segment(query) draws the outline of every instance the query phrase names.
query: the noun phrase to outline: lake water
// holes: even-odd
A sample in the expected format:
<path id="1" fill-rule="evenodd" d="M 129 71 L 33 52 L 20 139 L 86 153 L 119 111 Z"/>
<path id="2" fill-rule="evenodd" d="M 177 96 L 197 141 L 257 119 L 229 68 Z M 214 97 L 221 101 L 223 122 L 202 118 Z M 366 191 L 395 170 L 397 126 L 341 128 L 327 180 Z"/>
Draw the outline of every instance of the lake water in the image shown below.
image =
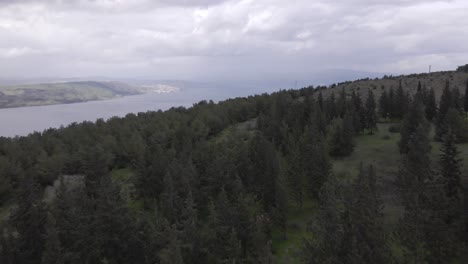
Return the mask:
<path id="1" fill-rule="evenodd" d="M 74 122 L 90 121 L 94 121 L 99 118 L 107 119 L 114 116 L 124 116 L 129 113 L 133 113 L 162 110 L 166 110 L 172 107 L 183 106 L 188 107 L 201 100 L 210 99 L 217 101 L 232 97 L 250 95 L 253 91 L 249 89 L 235 90 L 237 89 L 223 89 L 223 90 L 203 88 L 183 90 L 177 93 L 161 94 L 147 94 L 123 97 L 110 100 L 97 101 L 81 103 L 43 106 L 0 109 L 0 136 L 6 137 L 23 136 L 36 131 L 42 131 L 49 128 L 56 128 L 68 125 Z"/>

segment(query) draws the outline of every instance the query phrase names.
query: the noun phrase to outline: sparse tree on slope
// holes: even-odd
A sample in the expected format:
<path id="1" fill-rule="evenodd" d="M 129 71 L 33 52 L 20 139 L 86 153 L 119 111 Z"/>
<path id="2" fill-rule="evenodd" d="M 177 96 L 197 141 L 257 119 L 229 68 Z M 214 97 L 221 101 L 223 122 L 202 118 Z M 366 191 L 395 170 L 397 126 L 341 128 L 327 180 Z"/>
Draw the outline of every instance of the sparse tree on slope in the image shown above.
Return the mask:
<path id="1" fill-rule="evenodd" d="M 377 121 L 376 104 L 373 92 L 369 89 L 368 95 L 366 101 L 366 127 L 369 131 L 372 135 L 376 129 L 377 131 Z"/>

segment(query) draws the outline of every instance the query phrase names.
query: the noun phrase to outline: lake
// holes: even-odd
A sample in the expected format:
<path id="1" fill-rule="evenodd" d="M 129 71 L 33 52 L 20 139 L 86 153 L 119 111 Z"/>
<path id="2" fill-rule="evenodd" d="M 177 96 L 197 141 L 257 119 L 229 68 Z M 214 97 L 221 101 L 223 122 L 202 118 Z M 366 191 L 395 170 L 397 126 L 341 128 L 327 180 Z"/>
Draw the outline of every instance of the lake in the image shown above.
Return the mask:
<path id="1" fill-rule="evenodd" d="M 35 131 L 42 131 L 49 128 L 56 128 L 68 125 L 74 122 L 90 121 L 94 121 L 99 118 L 107 119 L 114 116 L 124 116 L 129 113 L 133 113 L 162 110 L 166 110 L 172 107 L 183 106 L 188 107 L 204 99 L 217 101 L 232 97 L 251 95 L 254 91 L 250 89 L 224 89 L 198 88 L 196 89 L 186 89 L 179 92 L 166 94 L 146 94 L 124 97 L 108 100 L 87 102 L 83 103 L 27 107 L 0 109 L 0 136 L 7 137 L 24 136 Z"/>

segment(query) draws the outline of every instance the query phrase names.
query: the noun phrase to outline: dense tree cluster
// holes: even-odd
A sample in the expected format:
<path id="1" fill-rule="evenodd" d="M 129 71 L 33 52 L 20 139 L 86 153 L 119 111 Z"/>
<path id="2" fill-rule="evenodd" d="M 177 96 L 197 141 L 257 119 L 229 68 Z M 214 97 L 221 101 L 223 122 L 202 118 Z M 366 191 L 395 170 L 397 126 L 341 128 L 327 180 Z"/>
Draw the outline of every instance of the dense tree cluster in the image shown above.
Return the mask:
<path id="1" fill-rule="evenodd" d="M 218 103 L 203 101 L 190 108 L 174 108 L 166 111 L 130 114 L 125 117 L 71 125 L 65 128 L 51 129 L 25 137 L 0 139 L 0 197 L 2 205 L 13 205 L 11 216 L 2 225 L 0 240 L 1 263 L 143 263 L 271 263 L 271 235 L 273 227 L 287 232 L 287 211 L 291 200 L 301 207 L 304 199 L 317 198 L 322 185 L 327 180 L 331 170 L 330 154 L 338 156 L 349 155 L 354 149 L 353 136 L 365 129 L 368 122 L 365 116 L 376 108 L 366 109 L 357 97 L 349 98 L 343 90 L 336 100 L 334 95 L 324 98 L 319 90 L 307 88 L 296 91 L 283 91 L 273 94 L 234 99 Z M 123 170 L 130 173 L 124 184 L 116 173 Z M 52 196 L 43 188 L 54 185 Z"/>
<path id="2" fill-rule="evenodd" d="M 463 222 L 460 158 L 455 143 L 465 140 L 466 110 L 462 95 L 450 89 L 448 84 L 437 107 L 434 90 L 419 85 L 417 94 L 411 97 L 401 83 L 397 90 L 384 90 L 378 103 L 371 88 L 362 99 L 357 91 L 314 89 L 313 87 L 227 100 L 222 102 L 202 101 L 189 108 L 178 107 L 165 111 L 130 114 L 123 118 L 85 122 L 16 138 L 0 138 L 0 207 L 9 209 L 6 219 L 0 226 L 0 263 L 272 263 L 272 239 L 274 230 L 280 230 L 285 240 L 288 233 L 288 218 L 291 207 L 302 208 L 306 200 L 314 200 L 319 204 L 317 213 L 308 226 L 313 235 L 304 240 L 301 257 L 307 263 L 431 263 L 460 256 L 460 227 Z M 332 161 L 351 155 L 355 147 L 355 135 L 376 133 L 379 109 L 380 118 L 402 119 L 399 145 L 402 161 L 397 182 L 405 210 L 398 232 L 390 233 L 383 227 L 383 203 L 378 190 L 377 170 L 374 164 L 360 165 L 359 174 L 347 185 L 332 172 Z M 429 120 L 435 123 L 437 135 L 443 143 L 439 170 L 433 170 L 430 161 Z M 390 240 L 401 246 L 401 254 L 393 254 Z"/>

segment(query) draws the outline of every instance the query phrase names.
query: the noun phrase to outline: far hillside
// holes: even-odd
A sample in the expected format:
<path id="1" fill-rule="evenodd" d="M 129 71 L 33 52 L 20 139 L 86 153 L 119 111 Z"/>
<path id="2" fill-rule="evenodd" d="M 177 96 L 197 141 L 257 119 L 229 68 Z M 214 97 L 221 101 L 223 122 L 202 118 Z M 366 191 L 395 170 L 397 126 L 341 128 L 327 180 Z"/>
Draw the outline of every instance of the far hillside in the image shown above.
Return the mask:
<path id="1" fill-rule="evenodd" d="M 461 66 L 455 71 L 447 71 L 415 74 L 395 76 L 391 75 L 373 79 L 368 78 L 334 84 L 329 87 L 332 89 L 327 89 L 324 91 L 324 95 L 328 95 L 331 91 L 337 93 L 343 89 L 349 93 L 353 90 L 365 97 L 369 89 L 375 90 L 374 91 L 375 96 L 379 97 L 384 90 L 397 89 L 400 85 L 401 81 L 402 88 L 407 91 L 412 95 L 416 93 L 419 85 L 423 88 L 427 88 L 429 90 L 433 88 L 437 99 L 441 97 L 442 92 L 448 81 L 448 83 L 451 89 L 455 88 L 462 92 L 465 90 L 468 80 L 468 76 L 467 65 Z"/>
<path id="2" fill-rule="evenodd" d="M 82 102 L 109 99 L 121 96 L 133 95 L 143 93 L 136 87 L 122 82 L 100 81 L 81 81 L 77 82 L 66 82 L 39 84 L 14 85 L 6 86 L 0 86 L 0 108 L 7 108 L 29 106 L 75 103 Z"/>

